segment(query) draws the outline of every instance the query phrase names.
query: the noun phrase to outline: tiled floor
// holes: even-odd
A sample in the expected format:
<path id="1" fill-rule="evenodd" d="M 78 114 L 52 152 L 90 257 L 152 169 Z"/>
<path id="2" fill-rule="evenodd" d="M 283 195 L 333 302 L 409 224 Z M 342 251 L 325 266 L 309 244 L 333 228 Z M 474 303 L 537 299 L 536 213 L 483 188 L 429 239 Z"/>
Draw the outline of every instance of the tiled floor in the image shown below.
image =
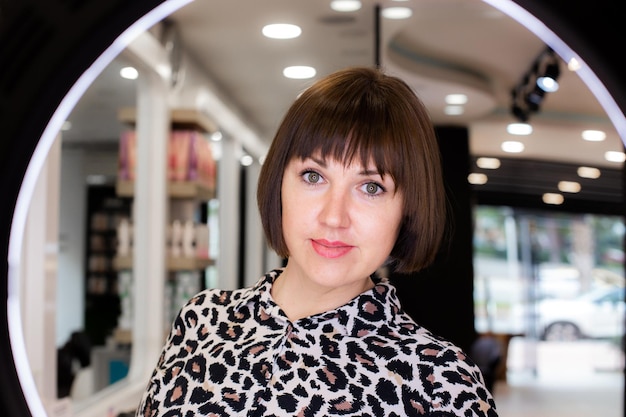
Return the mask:
<path id="1" fill-rule="evenodd" d="M 500 417 L 624 417 L 624 391 L 623 354 L 617 346 L 608 343 L 586 342 L 554 343 L 550 344 L 542 343 L 530 345 L 522 340 L 512 342 L 509 351 L 507 382 L 499 381 L 494 388 L 494 396 Z M 536 371 L 532 370 L 532 364 L 536 365 Z"/>

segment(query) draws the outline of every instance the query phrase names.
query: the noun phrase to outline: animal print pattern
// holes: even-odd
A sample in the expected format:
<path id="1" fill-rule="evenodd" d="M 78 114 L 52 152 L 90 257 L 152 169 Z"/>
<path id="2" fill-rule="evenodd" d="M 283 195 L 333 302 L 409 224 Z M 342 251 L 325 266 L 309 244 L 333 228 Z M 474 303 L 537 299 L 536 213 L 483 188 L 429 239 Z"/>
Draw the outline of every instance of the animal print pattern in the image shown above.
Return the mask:
<path id="1" fill-rule="evenodd" d="M 385 279 L 338 309 L 290 322 L 270 295 L 271 285 L 282 272 L 279 268 L 265 275 L 251 288 L 228 291 L 212 289 L 201 291 L 183 307 L 175 321 L 137 412 L 137 416 L 154 417 L 233 416 L 466 416 L 497 417 L 493 398 L 485 387 L 479 369 L 460 349 L 416 324 L 401 308 L 393 286 Z"/>

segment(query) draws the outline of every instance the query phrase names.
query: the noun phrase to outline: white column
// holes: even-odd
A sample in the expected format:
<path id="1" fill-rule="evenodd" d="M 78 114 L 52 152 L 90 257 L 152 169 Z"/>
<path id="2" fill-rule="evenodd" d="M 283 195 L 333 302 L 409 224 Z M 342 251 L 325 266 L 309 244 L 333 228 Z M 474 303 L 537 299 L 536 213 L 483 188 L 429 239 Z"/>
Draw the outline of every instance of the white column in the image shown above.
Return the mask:
<path id="1" fill-rule="evenodd" d="M 165 340 L 164 301 L 166 270 L 166 225 L 168 217 L 167 176 L 167 151 L 171 122 L 170 118 L 168 81 L 158 74 L 157 70 L 165 55 L 162 47 L 146 33 L 129 46 L 130 56 L 140 71 L 137 87 L 137 105 L 136 128 L 137 137 L 136 168 L 133 202 L 133 306 L 132 345 L 130 365 L 127 377 L 109 386 L 77 404 L 73 409 L 74 417 L 105 417 L 137 407 L 156 364 Z"/>
<path id="2" fill-rule="evenodd" d="M 137 158 L 133 216 L 134 232 L 133 263 L 133 305 L 134 311 L 132 352 L 128 379 L 142 379 L 147 382 L 160 353 L 164 340 L 164 286 L 167 275 L 166 268 L 166 253 L 167 195 L 167 150 L 170 127 L 170 114 L 167 101 L 167 87 L 164 80 L 153 72 L 146 71 L 138 79 L 138 98 L 136 127 L 137 133 Z"/>
<path id="3" fill-rule="evenodd" d="M 240 164 L 239 160 L 240 150 L 240 145 L 230 138 L 224 138 L 221 143 L 222 153 L 218 165 L 218 179 L 217 196 L 219 200 L 219 215 L 220 245 L 219 256 L 217 260 L 218 278 L 218 287 L 224 289 L 234 289 L 238 287 L 237 279 L 239 222 L 239 204 Z"/>
<path id="4" fill-rule="evenodd" d="M 260 166 L 257 162 L 247 168 L 247 182 L 246 197 L 247 205 L 245 209 L 246 235 L 246 241 L 244 257 L 244 284 L 247 286 L 253 285 L 266 271 L 264 271 L 264 251 L 265 243 L 263 230 L 259 214 L 256 195 L 258 182 L 258 178 L 260 171 Z"/>

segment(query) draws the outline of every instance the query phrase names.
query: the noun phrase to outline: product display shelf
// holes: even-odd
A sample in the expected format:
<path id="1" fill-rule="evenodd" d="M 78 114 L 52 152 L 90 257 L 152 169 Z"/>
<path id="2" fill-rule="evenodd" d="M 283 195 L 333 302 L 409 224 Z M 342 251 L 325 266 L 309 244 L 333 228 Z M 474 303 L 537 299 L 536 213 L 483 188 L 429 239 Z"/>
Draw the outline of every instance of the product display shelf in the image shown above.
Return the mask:
<path id="1" fill-rule="evenodd" d="M 203 201 L 207 201 L 215 197 L 215 190 L 201 183 L 192 181 L 171 181 L 167 183 L 168 192 L 168 196 L 173 199 L 186 199 Z M 134 181 L 122 180 L 118 180 L 116 186 L 117 195 L 123 197 L 134 197 Z"/>
<path id="2" fill-rule="evenodd" d="M 218 129 L 215 123 L 207 116 L 194 109 L 172 109 L 170 115 L 173 128 L 188 129 L 195 129 L 203 132 L 210 133 L 217 131 Z M 122 122 L 133 126 L 136 122 L 136 109 L 132 107 L 118 109 L 118 119 Z"/>
<path id="3" fill-rule="evenodd" d="M 204 203 L 215 198 L 215 188 L 200 180 L 169 180 L 167 184 L 167 193 L 170 201 L 176 201 L 195 206 L 199 203 Z M 170 111 L 172 130 L 183 129 L 206 133 L 216 132 L 217 127 L 211 119 L 195 109 L 177 108 Z M 203 257 L 193 258 L 180 256 L 176 257 L 170 256 L 167 260 L 167 268 L 169 272 L 202 270 L 215 264 L 215 260 Z M 132 180 L 119 178 L 116 184 L 116 194 L 121 197 L 133 198 L 135 194 L 135 182 Z M 118 110 L 118 119 L 132 127 L 136 124 L 137 113 L 135 107 L 125 107 Z M 132 255 L 118 256 L 113 260 L 114 268 L 119 271 L 132 269 Z"/>
<path id="4" fill-rule="evenodd" d="M 174 257 L 168 257 L 167 262 L 167 269 L 171 272 L 179 271 L 198 270 L 204 269 L 215 264 L 214 260 L 207 258 L 196 258 Z M 113 262 L 115 269 L 119 271 L 132 269 L 133 264 L 132 261 L 132 256 L 116 256 Z"/>
<path id="5" fill-rule="evenodd" d="M 86 261 L 85 266 L 84 298 L 85 306 L 84 315 L 86 333 L 93 345 L 100 345 L 105 343 L 106 336 L 115 326 L 120 309 L 118 293 L 118 273 L 114 266 L 117 244 L 117 226 L 123 218 L 130 218 L 130 200 L 116 195 L 116 191 L 112 184 L 87 187 Z"/>

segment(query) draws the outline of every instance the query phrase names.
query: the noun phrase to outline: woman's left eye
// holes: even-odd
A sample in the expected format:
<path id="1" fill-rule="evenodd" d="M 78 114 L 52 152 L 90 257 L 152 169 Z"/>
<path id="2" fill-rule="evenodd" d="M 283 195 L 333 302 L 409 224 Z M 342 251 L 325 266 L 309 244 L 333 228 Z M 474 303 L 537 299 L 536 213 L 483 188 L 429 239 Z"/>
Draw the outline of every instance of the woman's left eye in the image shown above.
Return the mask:
<path id="1" fill-rule="evenodd" d="M 362 188 L 365 193 L 369 195 L 377 195 L 383 192 L 384 192 L 384 188 L 380 185 L 377 183 L 373 182 L 369 182 L 369 183 L 364 184 Z"/>

